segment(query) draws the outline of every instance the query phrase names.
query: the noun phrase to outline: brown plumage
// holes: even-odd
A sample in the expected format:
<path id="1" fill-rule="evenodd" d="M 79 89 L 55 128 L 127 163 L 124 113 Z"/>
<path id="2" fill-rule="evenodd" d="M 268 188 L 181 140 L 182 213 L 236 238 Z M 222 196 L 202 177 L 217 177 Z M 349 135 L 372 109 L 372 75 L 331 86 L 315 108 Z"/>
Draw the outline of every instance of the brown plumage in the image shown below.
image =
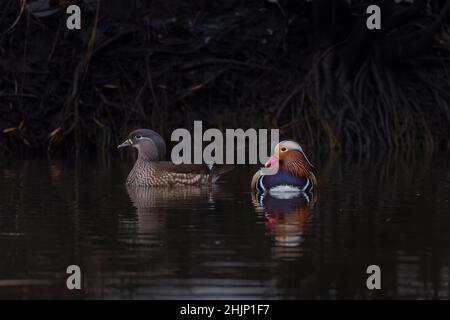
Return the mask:
<path id="1" fill-rule="evenodd" d="M 224 173 L 230 170 L 230 167 L 218 166 L 213 166 L 211 170 L 206 164 L 196 165 L 184 164 L 176 165 L 170 162 L 158 161 L 163 159 L 166 151 L 165 143 L 161 136 L 152 130 L 144 129 L 139 129 L 130 133 L 128 139 L 117 148 L 133 146 L 138 150 L 138 158 L 128 176 L 126 181 L 127 185 L 136 186 L 170 186 L 191 185 L 196 186 L 207 185 L 213 183 Z"/>
<path id="2" fill-rule="evenodd" d="M 313 181 L 313 185 L 315 186 L 317 185 L 317 181 L 313 171 L 314 168 L 307 158 L 303 152 L 299 152 L 296 150 L 288 150 L 284 156 L 282 156 L 282 168 L 285 169 L 293 175 L 304 178 L 311 177 Z"/>

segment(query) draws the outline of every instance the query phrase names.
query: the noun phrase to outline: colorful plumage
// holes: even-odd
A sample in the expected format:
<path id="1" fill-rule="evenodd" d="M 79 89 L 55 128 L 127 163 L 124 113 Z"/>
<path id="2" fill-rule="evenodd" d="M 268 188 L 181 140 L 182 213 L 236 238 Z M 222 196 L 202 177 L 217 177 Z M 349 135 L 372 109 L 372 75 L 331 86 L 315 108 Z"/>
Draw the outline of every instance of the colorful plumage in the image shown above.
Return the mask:
<path id="1" fill-rule="evenodd" d="M 253 177 L 251 185 L 252 189 L 261 192 L 269 191 L 272 192 L 284 192 L 295 191 L 310 192 L 317 185 L 317 181 L 314 172 L 314 167 L 307 158 L 301 146 L 297 142 L 286 140 L 277 144 L 274 150 L 274 153 L 265 164 L 265 168 L 260 169 Z"/>
<path id="2" fill-rule="evenodd" d="M 210 166 L 203 164 L 198 165 L 184 164 L 176 165 L 170 162 L 164 161 L 159 161 L 164 159 L 166 151 L 166 146 L 164 141 L 160 135 L 154 131 L 147 129 L 139 129 L 130 133 L 127 140 L 118 146 L 118 148 L 133 147 L 138 150 L 138 157 L 134 165 L 127 178 L 126 184 L 132 186 L 167 186 L 190 185 L 195 186 L 208 185 L 215 182 L 222 174 L 230 170 L 232 167 L 216 166 L 218 165 Z"/>

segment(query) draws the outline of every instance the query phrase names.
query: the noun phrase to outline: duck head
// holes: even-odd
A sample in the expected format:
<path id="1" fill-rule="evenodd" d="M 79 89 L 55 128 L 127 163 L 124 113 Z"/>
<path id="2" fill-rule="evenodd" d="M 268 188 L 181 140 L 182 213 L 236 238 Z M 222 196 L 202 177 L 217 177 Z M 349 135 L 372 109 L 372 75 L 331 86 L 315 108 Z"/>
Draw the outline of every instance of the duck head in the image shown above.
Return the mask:
<path id="1" fill-rule="evenodd" d="M 309 176 L 314 169 L 314 167 L 308 159 L 305 154 L 301 146 L 297 143 L 289 140 L 285 140 L 280 142 L 275 146 L 273 155 L 271 156 L 265 164 L 265 168 L 270 168 L 276 166 L 280 169 L 289 171 L 292 175 L 299 176 Z"/>
<path id="2" fill-rule="evenodd" d="M 138 158 L 142 160 L 149 161 L 154 161 L 163 160 L 165 156 L 166 151 L 166 147 L 165 143 L 163 139 L 159 134 L 152 130 L 148 129 L 139 129 L 130 133 L 127 140 L 126 140 L 121 144 L 117 146 L 118 149 L 128 147 L 135 147 L 138 151 Z"/>

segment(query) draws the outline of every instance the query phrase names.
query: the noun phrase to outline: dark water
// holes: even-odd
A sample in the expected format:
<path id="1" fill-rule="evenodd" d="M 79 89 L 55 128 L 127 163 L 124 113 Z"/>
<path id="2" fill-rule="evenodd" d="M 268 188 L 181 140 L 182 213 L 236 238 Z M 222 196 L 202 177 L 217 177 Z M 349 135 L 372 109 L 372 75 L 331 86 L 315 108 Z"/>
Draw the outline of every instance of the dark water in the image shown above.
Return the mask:
<path id="1" fill-rule="evenodd" d="M 229 174 L 213 188 L 184 188 L 141 190 L 127 190 L 123 183 L 132 163 L 128 160 L 114 159 L 66 163 L 54 160 L 3 161 L 0 166 L 0 298 L 130 298 L 161 299 L 200 298 L 234 299 L 369 298 L 450 298 L 450 162 L 447 154 L 424 158 L 410 154 L 398 156 L 375 155 L 371 160 L 343 159 L 335 156 L 317 160 L 320 187 L 309 204 L 301 195 L 293 199 L 264 198 L 263 206 L 256 205 L 248 186 L 254 168 L 242 167 Z M 73 264 L 80 265 L 82 272 L 82 291 L 69 291 L 66 287 L 66 267 Z M 366 288 L 366 267 L 372 264 L 380 265 L 382 290 L 371 291 Z"/>

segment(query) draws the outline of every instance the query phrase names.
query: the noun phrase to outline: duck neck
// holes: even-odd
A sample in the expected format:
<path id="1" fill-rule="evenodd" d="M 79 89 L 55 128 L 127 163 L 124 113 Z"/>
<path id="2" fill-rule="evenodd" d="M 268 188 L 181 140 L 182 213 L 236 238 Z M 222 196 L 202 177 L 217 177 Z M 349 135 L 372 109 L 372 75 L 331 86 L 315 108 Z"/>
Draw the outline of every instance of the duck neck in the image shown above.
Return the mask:
<path id="1" fill-rule="evenodd" d="M 159 159 L 155 159 L 155 153 L 150 151 L 145 148 L 138 148 L 138 159 L 137 161 L 147 162 L 152 163 L 150 162 L 155 161 Z"/>

